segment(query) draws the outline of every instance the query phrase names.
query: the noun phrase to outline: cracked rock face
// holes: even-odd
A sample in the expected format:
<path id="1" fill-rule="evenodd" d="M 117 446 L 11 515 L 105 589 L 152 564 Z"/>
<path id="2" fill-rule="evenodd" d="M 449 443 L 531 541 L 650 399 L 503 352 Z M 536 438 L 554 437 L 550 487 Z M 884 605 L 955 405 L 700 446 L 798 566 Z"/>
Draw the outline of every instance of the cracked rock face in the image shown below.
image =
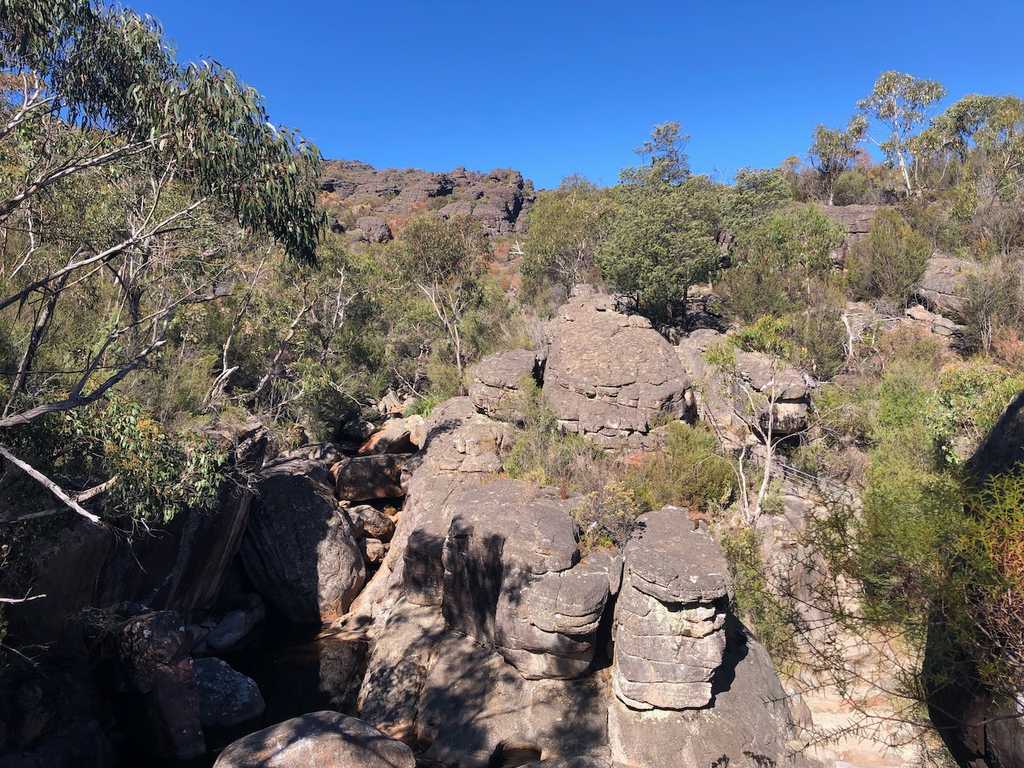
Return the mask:
<path id="1" fill-rule="evenodd" d="M 535 352 L 531 350 L 513 350 L 499 353 L 486 357 L 469 370 L 469 380 L 468 393 L 478 411 L 493 418 L 509 422 L 523 422 L 523 416 L 518 409 L 520 391 L 525 380 L 533 380 L 538 366 Z"/>
<path id="2" fill-rule="evenodd" d="M 725 624 L 730 588 L 727 565 L 719 546 L 705 530 L 694 530 L 683 509 L 668 507 L 644 516 L 626 548 L 624 581 L 616 609 L 614 689 L 618 699 L 635 710 L 662 709 L 677 710 L 705 707 L 712 702 L 712 680 L 721 665 L 726 646 Z"/>
<path id="3" fill-rule="evenodd" d="M 664 418 L 682 418 L 689 410 L 688 390 L 689 381 L 673 348 L 651 326 L 648 320 L 636 315 L 627 316 L 616 311 L 611 297 L 596 295 L 572 299 L 563 306 L 549 328 L 550 342 L 543 387 L 544 397 L 565 431 L 582 435 L 608 450 L 649 447 L 651 430 Z"/>

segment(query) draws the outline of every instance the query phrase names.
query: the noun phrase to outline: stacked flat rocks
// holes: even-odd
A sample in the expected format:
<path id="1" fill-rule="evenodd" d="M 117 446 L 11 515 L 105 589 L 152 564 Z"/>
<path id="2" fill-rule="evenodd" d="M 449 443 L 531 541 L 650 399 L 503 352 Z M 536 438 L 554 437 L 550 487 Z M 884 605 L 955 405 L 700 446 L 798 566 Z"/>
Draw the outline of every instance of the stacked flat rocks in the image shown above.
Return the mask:
<path id="1" fill-rule="evenodd" d="M 730 588 L 727 564 L 719 546 L 706 530 L 693 528 L 684 510 L 670 506 L 644 516 L 625 550 L 625 569 L 622 590 L 616 609 L 615 658 L 613 680 L 615 695 L 633 710 L 703 708 L 712 702 L 712 680 L 722 661 L 726 646 L 725 624 Z"/>
<path id="2" fill-rule="evenodd" d="M 579 563 L 574 524 L 569 514 L 571 501 L 561 499 L 554 489 L 543 489 L 521 481 L 499 480 L 486 485 L 466 487 L 450 499 L 451 526 L 444 545 L 444 595 L 443 610 L 448 628 L 492 646 L 527 679 L 576 677 L 586 672 L 593 658 L 595 634 L 609 594 L 609 574 L 613 559 L 605 557 Z"/>
<path id="3" fill-rule="evenodd" d="M 523 384 L 534 380 L 539 366 L 533 350 L 511 350 L 486 357 L 468 371 L 469 384 L 468 395 L 479 412 L 500 420 L 514 422 L 522 422 L 520 397 Z"/>
<path id="4" fill-rule="evenodd" d="M 649 447 L 652 443 L 651 430 L 665 418 L 682 418 L 689 412 L 692 401 L 688 396 L 689 381 L 674 350 L 644 317 L 616 312 L 614 298 L 600 295 L 570 299 L 549 326 L 550 344 L 545 371 L 543 391 L 545 400 L 556 416 L 563 430 L 582 435 L 608 450 Z"/>

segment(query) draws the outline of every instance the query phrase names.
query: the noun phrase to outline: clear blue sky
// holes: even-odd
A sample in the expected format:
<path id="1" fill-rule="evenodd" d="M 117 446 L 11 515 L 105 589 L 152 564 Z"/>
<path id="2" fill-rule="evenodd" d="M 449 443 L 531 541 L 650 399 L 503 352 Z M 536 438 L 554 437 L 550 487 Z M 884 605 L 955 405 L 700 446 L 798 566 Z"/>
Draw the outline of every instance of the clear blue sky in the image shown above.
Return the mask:
<path id="1" fill-rule="evenodd" d="M 876 2 L 707 0 L 682 2 L 518 0 L 495 2 L 460 0 L 363 0 L 126 0 L 126 5 L 158 17 L 184 60 L 212 55 L 265 95 L 274 122 L 300 128 L 328 157 L 363 160 L 379 166 L 432 169 L 514 167 L 546 188 L 570 173 L 581 173 L 599 183 L 612 183 L 654 123 L 675 119 L 692 135 L 689 151 L 694 169 L 727 181 L 739 167 L 768 167 L 805 150 L 816 123 L 843 124 L 883 69 L 896 69 L 943 81 L 953 98 L 971 92 L 1024 95 L 1024 61 L 1021 57 L 1024 0 Z"/>

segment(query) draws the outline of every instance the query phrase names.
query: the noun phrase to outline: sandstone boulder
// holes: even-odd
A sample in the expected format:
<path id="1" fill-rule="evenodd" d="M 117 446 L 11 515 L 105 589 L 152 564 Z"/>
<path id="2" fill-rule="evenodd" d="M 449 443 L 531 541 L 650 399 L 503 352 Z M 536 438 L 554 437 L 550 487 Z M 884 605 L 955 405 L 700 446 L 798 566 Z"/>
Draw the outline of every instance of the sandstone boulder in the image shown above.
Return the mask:
<path id="1" fill-rule="evenodd" d="M 360 456 L 373 454 L 392 453 L 404 454 L 414 452 L 422 447 L 426 437 L 425 421 L 422 416 L 415 415 L 405 418 L 397 418 L 386 421 L 381 429 L 375 432 L 359 447 L 358 452 Z"/>
<path id="2" fill-rule="evenodd" d="M 294 623 L 314 623 L 331 620 L 343 615 L 364 584 L 366 576 L 363 556 L 348 518 L 338 507 L 329 489 L 286 464 L 274 468 L 264 474 L 259 484 L 259 499 L 255 505 L 242 543 L 241 558 L 247 575 L 255 588 L 268 603 Z"/>
<path id="3" fill-rule="evenodd" d="M 624 582 L 616 608 L 615 662 L 613 680 L 616 696 L 633 709 L 685 709 L 705 707 L 712 701 L 712 680 L 721 665 L 726 646 L 725 623 L 731 586 L 727 564 L 719 546 L 705 529 L 694 529 L 683 509 L 667 507 L 642 517 L 624 552 Z"/>
<path id="4" fill-rule="evenodd" d="M 358 505 L 345 510 L 357 533 L 368 538 L 374 538 L 384 542 L 390 541 L 395 531 L 395 521 L 382 511 L 370 505 Z"/>
<path id="5" fill-rule="evenodd" d="M 673 348 L 641 316 L 620 314 L 611 297 L 597 295 L 572 299 L 561 308 L 549 328 L 550 340 L 543 386 L 544 398 L 565 431 L 581 435 L 608 449 L 646 447 L 650 433 L 660 420 L 685 417 L 689 408 L 687 396 L 689 381 Z"/>
<path id="6" fill-rule="evenodd" d="M 365 216 L 357 218 L 356 227 L 362 231 L 370 243 L 383 243 L 392 239 L 392 234 L 390 228 L 386 222 L 382 217 L 374 216 Z"/>
<path id="7" fill-rule="evenodd" d="M 771 425 L 773 437 L 795 434 L 807 428 L 810 396 L 814 383 L 808 374 L 762 353 L 734 350 L 737 378 L 724 374 L 705 360 L 706 353 L 718 345 L 728 344 L 728 337 L 714 330 L 702 329 L 693 332 L 679 341 L 676 350 L 680 363 L 694 384 L 694 395 L 700 417 L 742 441 L 747 427 L 744 418 L 756 418 L 762 431 L 767 432 L 769 412 L 774 418 Z M 750 413 L 751 396 L 758 413 Z M 769 403 L 774 400 L 774 406 L 769 410 Z"/>
<path id="8" fill-rule="evenodd" d="M 252 679 L 238 672 L 225 662 L 216 658 L 203 658 L 194 661 L 194 673 L 199 696 L 199 712 L 203 728 L 228 728 L 259 717 L 265 711 L 265 703 L 257 685 Z"/>
<path id="9" fill-rule="evenodd" d="M 875 205 L 837 205 L 835 206 L 819 206 L 819 210 L 830 219 L 841 225 L 846 230 L 846 236 L 843 244 L 834 256 L 840 263 L 844 261 L 849 252 L 851 247 L 868 236 L 873 222 L 881 206 Z"/>
<path id="10" fill-rule="evenodd" d="M 794 764 L 787 745 L 793 733 L 786 696 L 766 653 L 729 613 L 731 587 L 727 563 L 721 549 L 706 530 L 691 527 L 682 509 L 667 507 L 642 517 L 624 552 L 624 579 L 615 614 L 615 642 L 612 681 L 615 695 L 609 707 L 609 742 L 613 764 L 625 768 L 673 768 L 691 765 L 781 766 Z"/>
<path id="11" fill-rule="evenodd" d="M 503 764 L 502 757 L 511 753 L 528 753 L 551 758 L 579 756 L 602 751 L 607 745 L 608 693 L 602 681 L 594 676 L 570 680 L 526 680 L 494 650 L 474 644 L 469 638 L 449 634 L 440 643 L 434 664 L 423 685 L 419 703 L 417 740 L 429 745 L 425 757 L 441 764 L 472 768 Z"/>
<path id="12" fill-rule="evenodd" d="M 228 746 L 220 755 L 213 768 L 355 768 L 415 768 L 415 759 L 409 747 L 384 735 L 361 720 L 330 711 L 321 711 L 293 718 L 248 735 Z"/>
<path id="13" fill-rule="evenodd" d="M 585 673 L 594 655 L 594 637 L 609 591 L 608 563 L 579 565 L 575 525 L 569 513 L 573 502 L 561 499 L 556 489 L 542 489 L 521 481 L 501 480 L 480 486 L 468 486 L 449 499 L 451 525 L 443 546 L 444 580 L 443 611 L 448 628 L 494 647 L 527 678 L 569 678 Z"/>
<path id="14" fill-rule="evenodd" d="M 924 272 L 918 283 L 917 293 L 927 306 L 939 314 L 955 320 L 960 320 L 965 306 L 968 278 L 978 272 L 978 267 L 974 262 L 959 258 L 936 253 L 928 259 Z"/>
<path id="15" fill-rule="evenodd" d="M 536 376 L 538 366 L 535 353 L 531 350 L 513 350 L 494 354 L 484 359 L 469 369 L 467 376 L 469 380 L 468 393 L 473 403 L 480 412 L 499 420 L 513 422 L 521 422 L 524 416 L 519 410 L 520 406 L 519 401 L 524 380 L 533 381 Z"/>

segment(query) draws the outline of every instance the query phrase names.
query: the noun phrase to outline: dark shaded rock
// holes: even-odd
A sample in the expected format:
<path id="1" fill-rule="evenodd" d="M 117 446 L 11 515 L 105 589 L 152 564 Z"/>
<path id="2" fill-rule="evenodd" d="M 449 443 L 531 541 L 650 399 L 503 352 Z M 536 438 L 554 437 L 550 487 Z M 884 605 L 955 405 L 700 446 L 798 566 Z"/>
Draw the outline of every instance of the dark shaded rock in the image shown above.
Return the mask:
<path id="1" fill-rule="evenodd" d="M 194 660 L 193 667 L 199 698 L 200 719 L 204 728 L 225 728 L 237 725 L 260 716 L 265 711 L 265 703 L 257 685 L 252 679 L 238 672 L 225 662 L 214 657 Z"/>
<path id="2" fill-rule="evenodd" d="M 338 499 L 352 501 L 362 501 L 374 499 L 394 498 L 404 496 L 405 492 L 402 483 L 402 475 L 404 460 L 397 454 L 382 454 L 378 455 L 357 456 L 343 459 L 331 467 L 331 474 L 335 483 L 335 494 Z"/>
<path id="3" fill-rule="evenodd" d="M 264 620 L 266 613 L 262 599 L 256 594 L 248 596 L 247 604 L 243 607 L 234 608 L 226 613 L 203 638 L 203 649 L 213 653 L 221 653 L 234 648 L 247 638 L 254 629 Z"/>
<path id="4" fill-rule="evenodd" d="M 117 764 L 115 752 L 109 739 L 98 722 L 91 720 L 86 722 L 73 724 L 67 728 L 46 737 L 39 742 L 24 750 L 4 750 L 6 754 L 0 754 L 0 768 L 111 768 Z"/>
<path id="5" fill-rule="evenodd" d="M 348 517 L 339 509 L 329 489 L 302 474 L 295 474 L 294 466 L 286 465 L 268 471 L 259 483 L 259 499 L 255 506 L 240 550 L 246 573 L 256 590 L 278 611 L 294 623 L 315 623 L 332 620 L 343 615 L 366 581 L 364 560 Z"/>
<path id="6" fill-rule="evenodd" d="M 117 638 L 117 651 L 122 671 L 130 690 L 139 695 L 151 733 L 154 752 L 159 755 L 183 760 L 197 757 L 205 752 L 206 747 L 199 714 L 199 694 L 195 683 L 192 659 L 188 656 L 191 640 L 179 616 L 172 611 L 145 613 L 127 621 L 122 627 Z"/>
<path id="7" fill-rule="evenodd" d="M 488 356 L 469 369 L 467 376 L 469 380 L 468 394 L 479 412 L 497 419 L 510 422 L 522 422 L 523 414 L 519 411 L 521 391 L 524 381 L 535 383 L 539 368 L 535 353 L 531 350 L 512 350 Z"/>
<path id="8" fill-rule="evenodd" d="M 637 315 L 627 316 L 616 311 L 611 297 L 597 295 L 571 300 L 561 308 L 549 328 L 551 340 L 545 370 L 543 390 L 545 399 L 565 431 L 579 434 L 606 448 L 644 447 L 650 444 L 649 434 L 658 421 L 668 418 L 683 418 L 689 410 L 687 395 L 689 381 L 673 348 L 651 326 L 647 320 Z"/>
<path id="9" fill-rule="evenodd" d="M 503 754 L 532 750 L 539 756 L 581 755 L 600 750 L 607 744 L 607 692 L 601 681 L 593 676 L 574 680 L 526 680 L 498 654 L 461 636 L 449 635 L 440 642 L 434 665 L 423 685 L 419 701 L 418 740 L 430 745 L 425 756 L 442 764 L 473 768 L 499 764 Z"/>
<path id="10" fill-rule="evenodd" d="M 345 510 L 356 531 L 365 537 L 378 539 L 384 542 L 389 541 L 395 532 L 395 522 L 382 511 L 369 505 L 358 505 Z"/>
<path id="11" fill-rule="evenodd" d="M 406 745 L 387 737 L 361 720 L 330 711 L 321 711 L 290 719 L 244 737 L 228 746 L 220 755 L 213 768 L 347 768 L 416 768 L 413 753 Z"/>
<path id="12" fill-rule="evenodd" d="M 370 242 L 375 243 L 381 243 L 386 242 L 392 239 L 392 233 L 387 223 L 383 218 L 375 216 L 365 216 L 357 219 L 356 223 L 356 227 L 362 231 Z"/>

